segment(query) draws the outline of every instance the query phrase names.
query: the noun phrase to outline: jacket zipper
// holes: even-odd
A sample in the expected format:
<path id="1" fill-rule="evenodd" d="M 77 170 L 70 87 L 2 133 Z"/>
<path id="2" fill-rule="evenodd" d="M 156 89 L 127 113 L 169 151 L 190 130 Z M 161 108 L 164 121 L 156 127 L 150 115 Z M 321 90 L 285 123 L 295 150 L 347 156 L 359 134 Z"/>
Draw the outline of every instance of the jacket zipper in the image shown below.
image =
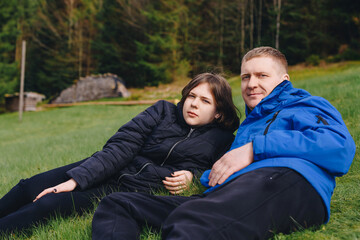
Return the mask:
<path id="1" fill-rule="evenodd" d="M 117 181 L 118 183 L 122 177 L 127 176 L 138 176 L 136 175 L 140 174 L 141 171 L 147 166 L 153 163 L 147 163 L 143 165 L 139 171 L 134 174 L 125 173 L 120 176 Z"/>
<path id="2" fill-rule="evenodd" d="M 166 157 L 163 162 L 162 162 L 160 166 L 163 166 L 166 161 L 169 157 L 171 153 L 176 146 L 177 145 L 182 142 L 189 138 L 192 133 L 194 130 L 195 129 L 191 128 L 188 134 L 185 138 L 180 140 L 173 145 L 169 151 Z"/>
<path id="3" fill-rule="evenodd" d="M 325 125 L 329 125 L 329 124 L 322 116 L 318 115 L 315 116 L 318 118 L 317 123 L 320 123 L 321 122 Z"/>
<path id="4" fill-rule="evenodd" d="M 270 122 L 267 126 L 263 134 L 264 135 L 266 135 L 267 134 L 271 124 L 274 122 L 278 115 L 281 110 L 277 111 L 273 116 L 272 119 L 267 121 L 266 123 L 268 123 L 270 120 Z"/>
<path id="5" fill-rule="evenodd" d="M 191 128 L 189 133 L 188 134 L 184 139 L 180 140 L 173 145 L 169 151 L 165 159 L 162 163 L 161 166 L 163 166 L 163 165 L 166 161 L 170 155 L 172 151 L 175 147 L 178 144 L 183 141 L 184 141 L 189 138 L 192 133 L 195 130 Z M 143 165 L 139 171 L 134 174 L 125 173 L 120 176 L 117 181 L 118 182 L 120 181 L 122 177 L 127 176 L 136 176 L 141 173 L 144 168 L 149 165 L 153 163 L 147 163 Z"/>

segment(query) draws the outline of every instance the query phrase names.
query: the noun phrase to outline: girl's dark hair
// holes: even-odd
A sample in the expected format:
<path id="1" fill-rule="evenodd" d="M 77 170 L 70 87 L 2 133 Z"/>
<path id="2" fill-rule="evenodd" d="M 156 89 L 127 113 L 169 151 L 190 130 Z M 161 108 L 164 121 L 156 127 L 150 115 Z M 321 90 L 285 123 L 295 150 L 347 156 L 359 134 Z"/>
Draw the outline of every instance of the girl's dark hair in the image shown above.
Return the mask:
<path id="1" fill-rule="evenodd" d="M 239 127 L 239 118 L 237 114 L 239 111 L 233 102 L 232 96 L 232 92 L 231 88 L 229 84 L 225 78 L 217 74 L 209 73 L 203 73 L 196 76 L 183 88 L 182 93 L 182 97 L 180 101 L 182 107 L 191 90 L 197 86 L 202 83 L 208 83 L 212 94 L 215 100 L 216 111 L 220 114 L 220 117 L 215 120 L 218 124 L 224 128 L 234 131 Z"/>

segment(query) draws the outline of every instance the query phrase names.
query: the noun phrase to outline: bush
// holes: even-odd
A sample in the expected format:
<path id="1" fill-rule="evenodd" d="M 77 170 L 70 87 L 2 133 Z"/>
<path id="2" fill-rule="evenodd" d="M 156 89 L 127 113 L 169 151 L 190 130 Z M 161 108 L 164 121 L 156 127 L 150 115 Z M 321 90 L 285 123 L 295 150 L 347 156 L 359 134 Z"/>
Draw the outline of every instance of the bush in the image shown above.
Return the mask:
<path id="1" fill-rule="evenodd" d="M 340 55 L 341 59 L 345 61 L 346 60 L 360 60 L 360 52 L 355 50 L 356 49 L 348 48 Z"/>
<path id="2" fill-rule="evenodd" d="M 306 65 L 317 66 L 320 64 L 320 57 L 318 55 L 314 55 L 314 54 L 306 58 Z"/>

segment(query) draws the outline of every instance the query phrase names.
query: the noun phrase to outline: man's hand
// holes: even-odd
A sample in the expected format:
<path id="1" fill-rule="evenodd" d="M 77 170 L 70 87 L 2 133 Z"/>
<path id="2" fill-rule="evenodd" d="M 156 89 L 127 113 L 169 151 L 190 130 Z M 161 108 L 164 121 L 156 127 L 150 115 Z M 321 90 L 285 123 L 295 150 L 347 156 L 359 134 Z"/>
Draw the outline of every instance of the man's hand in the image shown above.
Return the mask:
<path id="1" fill-rule="evenodd" d="M 172 172 L 172 177 L 166 177 L 165 180 L 163 180 L 164 187 L 172 194 L 176 194 L 180 193 L 184 191 L 184 189 L 187 189 L 192 181 L 193 175 L 190 171 L 184 170 L 180 170 L 182 171 L 177 171 L 173 173 Z"/>
<path id="2" fill-rule="evenodd" d="M 51 193 L 69 192 L 74 190 L 78 184 L 77 183 L 72 177 L 71 179 L 67 181 L 53 187 L 49 188 L 46 189 L 41 192 L 33 201 L 34 202 L 36 201 L 45 195 Z"/>
<path id="3" fill-rule="evenodd" d="M 214 186 L 218 184 L 222 184 L 226 179 L 234 173 L 250 165 L 253 161 L 253 146 L 252 141 L 238 148 L 232 150 L 223 155 L 213 166 L 209 176 L 209 185 Z"/>

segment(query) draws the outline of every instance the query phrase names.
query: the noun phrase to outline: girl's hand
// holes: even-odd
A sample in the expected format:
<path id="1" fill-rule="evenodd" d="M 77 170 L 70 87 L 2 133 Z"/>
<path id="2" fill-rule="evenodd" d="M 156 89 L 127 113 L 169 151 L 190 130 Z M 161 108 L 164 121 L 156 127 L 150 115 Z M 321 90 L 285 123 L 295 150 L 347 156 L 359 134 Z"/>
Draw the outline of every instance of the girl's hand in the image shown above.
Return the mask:
<path id="1" fill-rule="evenodd" d="M 163 180 L 164 187 L 172 194 L 177 194 L 183 192 L 186 188 L 187 190 L 189 186 L 192 181 L 193 175 L 190 171 L 184 170 L 180 170 L 182 171 L 177 171 L 171 174 L 173 176 L 171 177 L 165 177 L 165 180 Z"/>
<path id="2" fill-rule="evenodd" d="M 72 177 L 71 179 L 67 181 L 53 187 L 49 188 L 46 189 L 41 192 L 33 201 L 34 202 L 36 201 L 45 195 L 51 193 L 69 192 L 74 190 L 78 184 L 77 183 Z"/>

